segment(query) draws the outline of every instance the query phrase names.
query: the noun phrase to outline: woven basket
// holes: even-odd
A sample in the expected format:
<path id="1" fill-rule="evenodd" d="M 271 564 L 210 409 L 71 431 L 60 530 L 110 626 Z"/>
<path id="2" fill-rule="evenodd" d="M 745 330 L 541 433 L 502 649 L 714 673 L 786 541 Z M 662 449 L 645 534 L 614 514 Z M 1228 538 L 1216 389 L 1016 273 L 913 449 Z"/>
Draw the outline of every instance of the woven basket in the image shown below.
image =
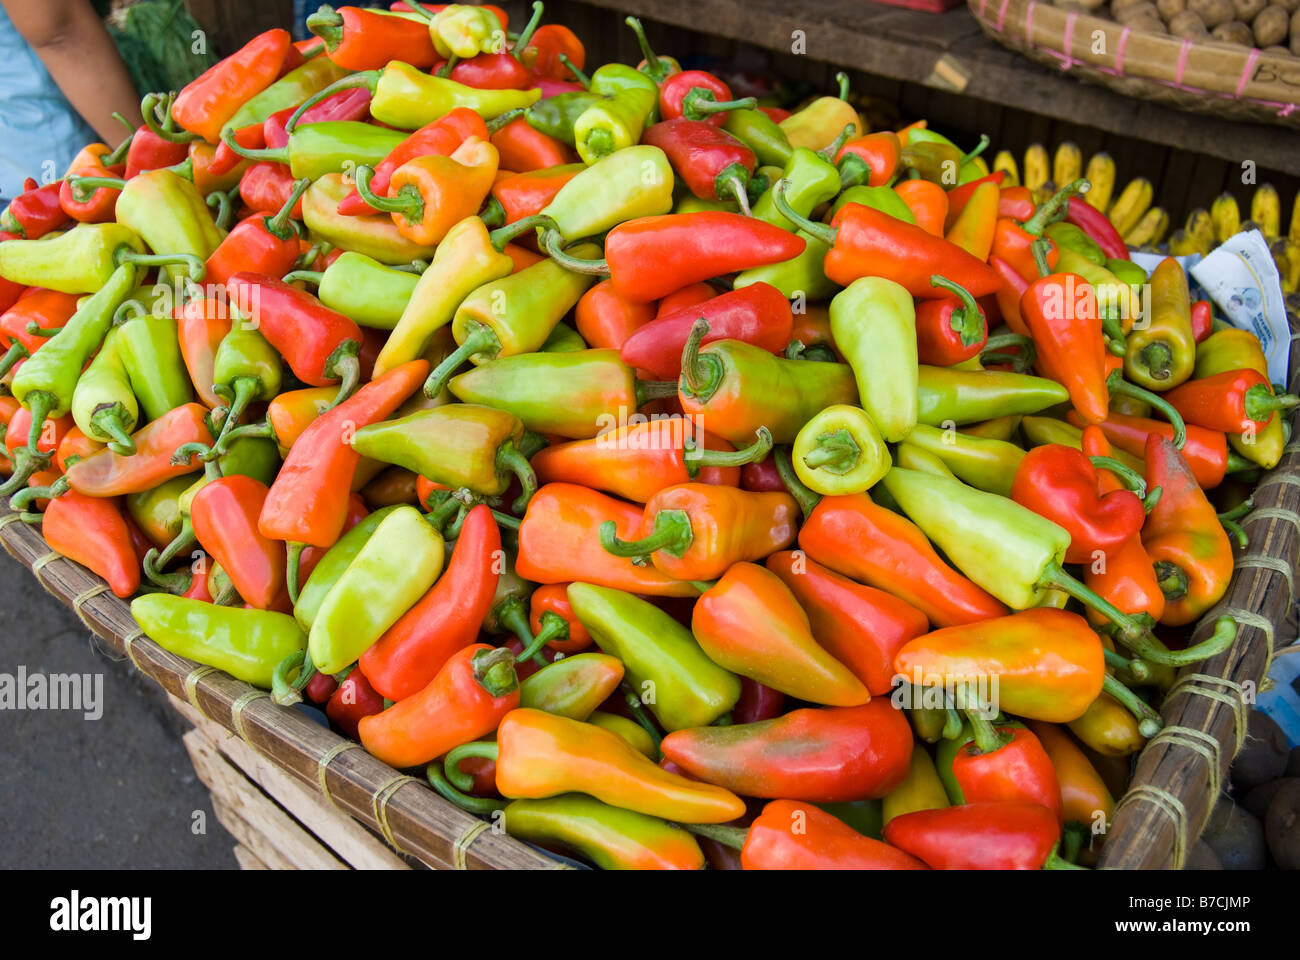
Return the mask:
<path id="1" fill-rule="evenodd" d="M 424 781 L 404 775 L 295 710 L 274 706 L 268 694 L 217 670 L 171 654 L 143 635 L 124 604 L 97 575 L 52 551 L 37 528 L 24 523 L 5 505 L 0 516 L 0 543 L 58 599 L 73 609 L 88 629 L 168 691 L 241 739 L 322 797 L 383 836 L 395 849 L 441 869 L 564 869 L 568 864 L 495 830 L 441 798 Z M 1243 743 L 1250 698 L 1242 692 L 1259 688 L 1274 654 L 1292 639 L 1286 622 L 1294 603 L 1294 575 L 1300 551 L 1300 441 L 1292 441 L 1278 466 L 1263 477 L 1254 494 L 1255 510 L 1241 521 L 1249 537 L 1249 548 L 1239 557 L 1227 596 L 1198 625 L 1194 639 L 1204 639 L 1218 615 L 1233 615 L 1240 627 L 1236 642 L 1224 654 L 1183 670 L 1161 709 L 1166 727 L 1137 756 L 1131 789 L 1120 801 L 1099 864 L 1106 869 L 1178 869 L 1203 828 L 1231 761 Z M 1300 318 L 1293 316 L 1289 391 L 1300 390 Z M 1300 409 L 1292 415 L 1292 435 L 1300 438 Z"/>
<path id="2" fill-rule="evenodd" d="M 1300 58 L 1275 55 L 1237 45 L 1197 41 L 1131 29 L 1108 19 L 1067 11 L 1037 0 L 966 0 L 983 30 L 998 42 L 1038 62 L 1131 97 L 1242 121 L 1267 122 L 1295 128 L 1300 126 Z"/>

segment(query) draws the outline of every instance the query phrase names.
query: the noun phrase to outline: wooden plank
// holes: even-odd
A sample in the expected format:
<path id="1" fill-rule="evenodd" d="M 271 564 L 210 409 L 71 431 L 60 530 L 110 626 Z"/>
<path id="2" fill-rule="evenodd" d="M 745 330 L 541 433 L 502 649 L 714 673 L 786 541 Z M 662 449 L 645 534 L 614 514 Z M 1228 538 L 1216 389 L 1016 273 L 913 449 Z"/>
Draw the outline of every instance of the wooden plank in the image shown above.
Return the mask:
<path id="1" fill-rule="evenodd" d="M 212 741 L 196 728 L 182 738 L 199 778 L 213 793 L 214 808 L 219 801 L 283 855 L 284 860 L 301 869 L 348 869 L 345 865 L 257 788 L 235 767 L 225 759 Z M 260 857 L 265 845 L 251 845 Z M 248 845 L 248 838 L 236 834 L 237 838 Z"/>
<path id="2" fill-rule="evenodd" d="M 191 705 L 170 696 L 172 706 L 211 741 L 222 754 L 328 847 L 335 855 L 356 869 L 410 869 L 409 865 L 389 849 L 385 844 L 350 817 L 325 802 L 278 769 L 271 761 L 254 750 L 233 734 L 199 714 Z"/>
<path id="3" fill-rule="evenodd" d="M 213 806 L 217 819 L 226 830 L 240 842 L 236 846 L 245 846 L 263 863 L 268 870 L 296 870 L 301 868 L 277 849 L 266 836 L 258 831 L 236 813 L 232 805 L 213 795 Z"/>
<path id="4" fill-rule="evenodd" d="M 248 848 L 241 844 L 237 844 L 234 849 L 234 855 L 242 870 L 267 870 L 270 868 L 262 861 Z"/>

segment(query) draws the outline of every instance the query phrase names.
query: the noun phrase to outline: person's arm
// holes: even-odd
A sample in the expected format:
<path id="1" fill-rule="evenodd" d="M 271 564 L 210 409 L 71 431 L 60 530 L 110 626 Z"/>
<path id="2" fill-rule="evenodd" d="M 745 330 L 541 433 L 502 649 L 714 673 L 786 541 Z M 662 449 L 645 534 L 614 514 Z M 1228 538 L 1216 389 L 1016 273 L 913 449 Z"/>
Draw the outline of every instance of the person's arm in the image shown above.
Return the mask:
<path id="1" fill-rule="evenodd" d="M 137 126 L 141 122 L 138 97 L 126 67 L 106 29 L 87 0 L 0 0 L 2 6 L 21 36 L 30 44 L 70 103 L 106 143 L 114 144 L 122 139 L 123 128 L 111 115 L 119 111 Z"/>

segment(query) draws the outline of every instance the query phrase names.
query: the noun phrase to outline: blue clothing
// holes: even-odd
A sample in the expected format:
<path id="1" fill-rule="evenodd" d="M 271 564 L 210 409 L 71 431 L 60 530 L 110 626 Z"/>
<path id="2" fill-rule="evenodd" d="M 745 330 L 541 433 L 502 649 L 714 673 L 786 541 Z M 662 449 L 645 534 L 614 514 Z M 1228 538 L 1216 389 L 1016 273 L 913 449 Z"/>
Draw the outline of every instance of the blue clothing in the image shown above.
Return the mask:
<path id="1" fill-rule="evenodd" d="M 62 176 L 78 151 L 87 144 L 98 140 L 96 133 L 81 117 L 65 97 L 34 50 L 18 32 L 4 9 L 0 6 L 0 208 L 22 191 L 24 179 L 30 176 L 45 184 Z"/>

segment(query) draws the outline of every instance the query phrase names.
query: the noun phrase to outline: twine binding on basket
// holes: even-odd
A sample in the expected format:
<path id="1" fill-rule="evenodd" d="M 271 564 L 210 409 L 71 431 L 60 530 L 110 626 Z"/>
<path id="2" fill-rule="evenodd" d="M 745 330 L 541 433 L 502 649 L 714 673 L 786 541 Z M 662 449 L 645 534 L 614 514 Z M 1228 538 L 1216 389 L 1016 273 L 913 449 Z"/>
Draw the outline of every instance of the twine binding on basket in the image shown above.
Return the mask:
<path id="1" fill-rule="evenodd" d="M 1174 824 L 1174 842 L 1172 854 L 1173 869 L 1181 870 L 1185 862 L 1188 843 L 1187 832 L 1188 816 L 1186 806 L 1175 796 L 1168 791 L 1148 784 L 1138 784 L 1131 787 L 1119 801 L 1112 816 L 1112 822 L 1120 809 L 1133 802 L 1144 799 L 1159 808 Z"/>
<path id="2" fill-rule="evenodd" d="M 387 806 L 393 795 L 403 786 L 409 783 L 420 784 L 419 780 L 408 775 L 398 775 L 381 786 L 372 797 L 372 811 L 376 821 L 380 827 L 381 833 L 386 842 L 396 851 L 400 853 L 406 853 L 397 842 L 388 821 L 387 814 Z"/>
<path id="3" fill-rule="evenodd" d="M 478 837 L 490 827 L 490 822 L 483 820 L 479 820 L 471 825 L 457 837 L 452 847 L 453 861 L 453 868 L 457 870 L 467 870 L 467 853 L 470 846 Z"/>
<path id="4" fill-rule="evenodd" d="M 1228 679 L 1201 673 L 1192 673 L 1178 679 L 1165 695 L 1165 703 L 1180 693 L 1190 696 L 1197 695 L 1223 703 L 1233 710 L 1236 746 L 1233 752 L 1234 757 L 1245 741 L 1248 720 L 1244 686 Z M 1221 685 L 1235 692 L 1236 696 L 1217 690 L 1213 690 L 1197 685 L 1202 683 Z"/>
<path id="5" fill-rule="evenodd" d="M 251 742 L 243 726 L 243 712 L 249 704 L 257 700 L 269 698 L 270 694 L 265 691 L 253 688 L 240 695 L 231 705 L 230 712 L 232 723 L 238 736 L 249 746 L 257 749 L 256 745 Z"/>
<path id="6" fill-rule="evenodd" d="M 206 665 L 199 665 L 185 677 L 183 687 L 188 701 L 205 719 L 212 720 L 213 718 L 208 715 L 199 702 L 197 696 L 198 683 L 205 677 L 220 672 L 217 668 Z"/>
<path id="7" fill-rule="evenodd" d="M 362 749 L 361 745 L 353 741 L 344 740 L 333 746 L 320 757 L 317 766 L 317 779 L 322 795 L 336 809 L 341 809 L 330 793 L 327 782 L 327 770 L 330 763 L 338 756 L 350 749 Z"/>

